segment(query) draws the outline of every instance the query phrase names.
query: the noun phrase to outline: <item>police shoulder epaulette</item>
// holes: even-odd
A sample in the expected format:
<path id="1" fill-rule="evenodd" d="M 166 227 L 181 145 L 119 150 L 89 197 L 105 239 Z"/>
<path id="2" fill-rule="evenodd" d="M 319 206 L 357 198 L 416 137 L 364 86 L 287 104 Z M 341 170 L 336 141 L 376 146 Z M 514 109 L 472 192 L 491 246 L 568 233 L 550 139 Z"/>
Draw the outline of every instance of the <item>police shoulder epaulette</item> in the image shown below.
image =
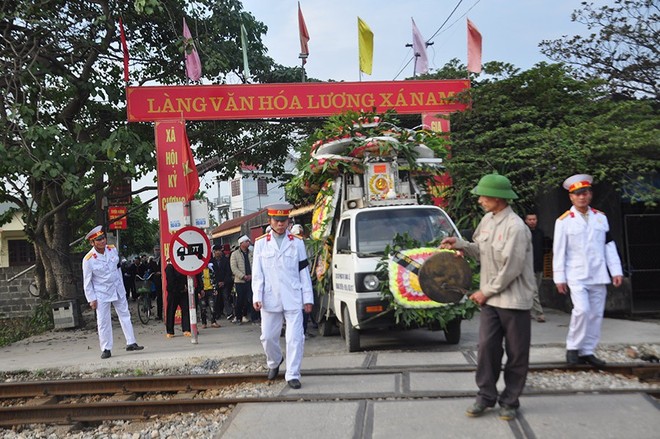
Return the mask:
<path id="1" fill-rule="evenodd" d="M 255 239 L 255 242 L 261 239 L 266 237 L 267 235 L 268 237 L 268 234 L 264 234 L 260 236 Z"/>
<path id="2" fill-rule="evenodd" d="M 302 235 L 296 234 L 291 234 L 289 235 L 299 239 L 303 239 Z"/>
<path id="3" fill-rule="evenodd" d="M 115 248 L 115 245 L 109 244 L 108 243 L 107 248 L 111 250 Z"/>
<path id="4" fill-rule="evenodd" d="M 569 210 L 566 211 L 557 219 L 561 220 L 565 219 L 567 216 L 572 214 L 573 213 Z"/>
<path id="5" fill-rule="evenodd" d="M 602 214 L 603 212 L 598 210 L 594 208 L 591 208 L 592 212 L 595 214 L 601 213 Z"/>
<path id="6" fill-rule="evenodd" d="M 92 258 L 93 255 L 94 257 L 94 252 L 95 251 L 91 250 L 85 255 L 84 260 L 86 261 Z"/>

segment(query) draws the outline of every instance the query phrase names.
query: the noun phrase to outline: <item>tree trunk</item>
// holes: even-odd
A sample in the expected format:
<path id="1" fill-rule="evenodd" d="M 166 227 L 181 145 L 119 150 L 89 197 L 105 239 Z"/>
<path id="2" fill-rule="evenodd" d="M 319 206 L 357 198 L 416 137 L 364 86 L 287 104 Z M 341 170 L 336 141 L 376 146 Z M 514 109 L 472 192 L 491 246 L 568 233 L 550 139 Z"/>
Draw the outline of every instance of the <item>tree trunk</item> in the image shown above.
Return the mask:
<path id="1" fill-rule="evenodd" d="M 55 299 L 74 299 L 79 296 L 79 292 L 71 263 L 69 247 L 71 226 L 67 218 L 66 210 L 62 209 L 54 214 L 51 220 L 42 228 L 36 231 L 35 240 L 35 245 L 38 250 L 39 258 L 42 263 L 44 271 L 44 282 L 48 297 Z"/>

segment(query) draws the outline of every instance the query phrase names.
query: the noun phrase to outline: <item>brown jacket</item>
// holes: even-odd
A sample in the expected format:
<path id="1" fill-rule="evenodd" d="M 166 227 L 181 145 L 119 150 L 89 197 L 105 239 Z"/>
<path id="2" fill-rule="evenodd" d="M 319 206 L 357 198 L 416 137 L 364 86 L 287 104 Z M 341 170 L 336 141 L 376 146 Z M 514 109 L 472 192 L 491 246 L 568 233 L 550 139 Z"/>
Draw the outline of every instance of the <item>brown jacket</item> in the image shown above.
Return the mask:
<path id="1" fill-rule="evenodd" d="M 234 276 L 234 283 L 245 283 L 246 270 L 244 257 L 240 248 L 231 253 L 230 259 L 230 264 L 231 270 Z M 253 265 L 253 254 L 248 249 L 248 257 L 251 268 Z"/>

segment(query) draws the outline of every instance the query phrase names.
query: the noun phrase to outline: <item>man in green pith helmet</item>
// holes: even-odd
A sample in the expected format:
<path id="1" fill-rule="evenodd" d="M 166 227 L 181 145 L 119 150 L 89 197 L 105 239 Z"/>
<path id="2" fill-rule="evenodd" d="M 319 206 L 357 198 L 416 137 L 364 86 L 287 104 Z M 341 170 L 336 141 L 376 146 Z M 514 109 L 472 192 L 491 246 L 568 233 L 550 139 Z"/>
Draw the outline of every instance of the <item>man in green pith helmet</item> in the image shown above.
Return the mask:
<path id="1" fill-rule="evenodd" d="M 472 193 L 479 196 L 478 203 L 486 213 L 474 233 L 472 243 L 451 236 L 442 240 L 441 248 L 459 249 L 480 261 L 480 287 L 469 299 L 481 306 L 478 357 L 476 380 L 479 389 L 475 403 L 467 409 L 466 415 L 472 417 L 481 416 L 489 408 L 500 402 L 499 418 L 507 421 L 515 419 L 519 405 L 519 397 L 523 390 L 528 370 L 531 335 L 530 310 L 532 306 L 535 287 L 531 233 L 520 217 L 509 207 L 509 201 L 518 198 L 507 177 L 497 174 L 490 174 L 481 178 Z M 497 386 L 503 354 L 503 340 L 505 344 L 507 359 L 504 369 L 505 389 L 498 395 Z"/>

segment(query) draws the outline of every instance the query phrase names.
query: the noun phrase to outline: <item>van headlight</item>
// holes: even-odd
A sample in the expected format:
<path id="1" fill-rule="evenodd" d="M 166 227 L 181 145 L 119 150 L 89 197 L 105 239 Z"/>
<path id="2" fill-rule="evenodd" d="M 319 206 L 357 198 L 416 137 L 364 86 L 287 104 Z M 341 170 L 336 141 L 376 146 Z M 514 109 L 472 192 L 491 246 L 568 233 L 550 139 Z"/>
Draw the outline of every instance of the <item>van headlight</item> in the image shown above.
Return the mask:
<path id="1" fill-rule="evenodd" d="M 380 282 L 378 278 L 375 274 L 369 274 L 364 277 L 363 281 L 365 289 L 369 291 L 376 291 L 379 287 Z"/>

